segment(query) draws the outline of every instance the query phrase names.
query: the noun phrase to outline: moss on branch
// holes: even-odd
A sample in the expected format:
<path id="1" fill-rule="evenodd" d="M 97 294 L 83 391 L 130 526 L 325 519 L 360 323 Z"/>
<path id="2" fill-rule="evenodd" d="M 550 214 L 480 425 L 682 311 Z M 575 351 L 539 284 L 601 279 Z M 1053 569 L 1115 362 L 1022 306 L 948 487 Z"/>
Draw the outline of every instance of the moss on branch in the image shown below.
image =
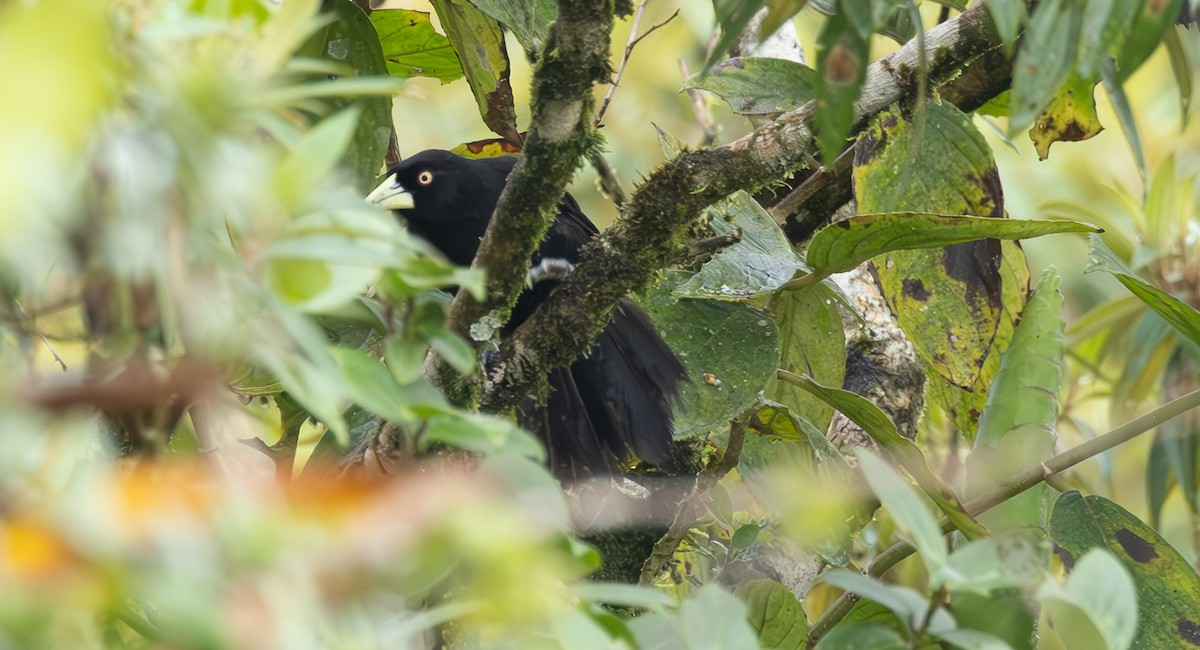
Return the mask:
<path id="1" fill-rule="evenodd" d="M 652 282 L 666 260 L 673 259 L 685 233 L 704 208 L 738 190 L 753 191 L 784 178 L 805 166 L 816 155 L 811 103 L 783 116 L 726 146 L 685 153 L 661 166 L 637 189 L 624 213 L 608 231 L 586 248 L 576 271 L 502 347 L 482 400 L 486 409 L 505 410 L 519 403 L 550 369 L 566 365 L 589 349 L 619 298 Z M 913 102 L 922 86 L 935 88 L 964 77 L 976 61 L 993 67 L 1000 42 L 984 6 L 978 5 L 926 33 L 922 50 L 916 39 L 870 67 L 863 93 L 855 108 L 857 126 L 896 102 Z M 964 87 L 958 101 L 985 101 L 1008 85 L 992 83 Z M 925 69 L 928 86 L 919 83 L 912 70 Z"/>

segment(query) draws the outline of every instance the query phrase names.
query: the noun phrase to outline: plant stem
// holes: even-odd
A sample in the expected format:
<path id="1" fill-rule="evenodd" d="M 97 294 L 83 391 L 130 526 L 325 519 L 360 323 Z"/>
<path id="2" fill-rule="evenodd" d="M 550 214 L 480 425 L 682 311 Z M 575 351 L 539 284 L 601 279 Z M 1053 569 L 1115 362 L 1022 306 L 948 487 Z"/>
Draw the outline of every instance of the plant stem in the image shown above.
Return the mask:
<path id="1" fill-rule="evenodd" d="M 976 516 L 1040 483 L 1048 477 L 1055 475 L 1134 438 L 1193 408 L 1200 407 L 1200 390 L 1196 390 L 1164 404 L 1144 415 L 1047 460 L 994 490 L 966 504 L 966 509 L 972 516 Z M 844 593 L 810 628 L 808 644 L 811 648 L 849 613 L 857 599 L 852 593 Z M 871 564 L 865 574 L 878 578 L 915 551 L 909 543 L 900 542 L 886 549 Z M 952 532 L 953 526 L 943 517 L 939 523 L 944 533 Z"/>

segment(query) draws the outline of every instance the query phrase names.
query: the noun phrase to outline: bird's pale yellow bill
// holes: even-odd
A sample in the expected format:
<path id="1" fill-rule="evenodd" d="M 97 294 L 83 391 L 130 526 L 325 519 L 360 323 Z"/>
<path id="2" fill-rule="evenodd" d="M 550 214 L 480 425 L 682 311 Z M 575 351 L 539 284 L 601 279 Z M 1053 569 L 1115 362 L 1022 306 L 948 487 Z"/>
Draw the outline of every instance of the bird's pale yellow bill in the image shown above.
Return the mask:
<path id="1" fill-rule="evenodd" d="M 395 174 L 391 174 L 378 186 L 368 194 L 365 200 L 369 203 L 385 209 L 394 210 L 412 209 L 414 205 L 412 194 L 400 185 Z"/>

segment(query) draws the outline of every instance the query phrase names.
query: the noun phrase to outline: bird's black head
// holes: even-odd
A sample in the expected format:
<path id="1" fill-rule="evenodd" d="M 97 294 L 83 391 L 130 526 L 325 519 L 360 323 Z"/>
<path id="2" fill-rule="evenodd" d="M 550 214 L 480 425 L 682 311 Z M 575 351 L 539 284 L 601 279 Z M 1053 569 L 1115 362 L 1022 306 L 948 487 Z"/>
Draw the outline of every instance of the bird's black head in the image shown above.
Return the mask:
<path id="1" fill-rule="evenodd" d="M 516 159 L 511 157 L 483 159 L 468 159 L 444 150 L 428 150 L 417 154 L 389 168 L 386 178 L 366 199 L 373 204 L 392 210 L 402 216 L 412 232 L 428 240 L 456 264 L 467 266 L 473 260 L 481 239 Z"/>

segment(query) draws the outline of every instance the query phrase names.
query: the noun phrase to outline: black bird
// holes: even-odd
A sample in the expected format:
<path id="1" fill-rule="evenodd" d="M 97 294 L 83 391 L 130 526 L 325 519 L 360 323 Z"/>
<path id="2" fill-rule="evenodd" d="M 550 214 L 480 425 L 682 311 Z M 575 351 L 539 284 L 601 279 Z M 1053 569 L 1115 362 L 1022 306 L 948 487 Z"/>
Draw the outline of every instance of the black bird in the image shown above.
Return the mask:
<path id="1" fill-rule="evenodd" d="M 622 299 L 588 355 L 549 375 L 550 394 L 543 406 L 528 400 L 520 409 L 519 422 L 542 439 L 548 450 L 552 472 L 564 479 L 618 471 L 634 457 L 666 470 L 673 466 L 672 408 L 684 371 L 680 362 L 657 333 L 647 315 L 627 299 Z M 399 213 L 411 232 L 426 239 L 457 265 L 468 266 L 472 261 L 517 158 L 509 156 L 471 160 L 446 151 L 428 149 L 388 169 L 386 180 L 368 196 L 368 201 Z M 599 232 L 568 193 L 563 195 L 557 218 L 530 263 L 532 286 L 522 293 L 501 335 L 511 334 L 548 297 L 558 279 L 579 260 L 579 248 Z"/>

